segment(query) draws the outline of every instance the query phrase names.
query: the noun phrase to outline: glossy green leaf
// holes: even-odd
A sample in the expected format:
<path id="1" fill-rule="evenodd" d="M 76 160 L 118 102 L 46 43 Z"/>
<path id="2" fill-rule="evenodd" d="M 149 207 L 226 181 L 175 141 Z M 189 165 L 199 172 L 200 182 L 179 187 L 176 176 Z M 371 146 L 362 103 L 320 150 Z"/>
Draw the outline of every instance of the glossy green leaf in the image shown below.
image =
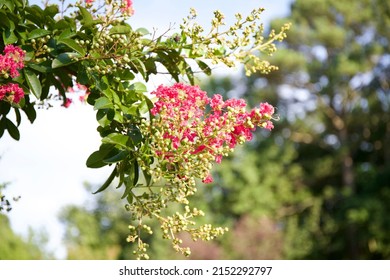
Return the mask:
<path id="1" fill-rule="evenodd" d="M 146 100 L 144 100 L 139 104 L 138 109 L 139 113 L 141 114 L 145 114 L 149 112 L 149 108 L 147 103 Z"/>
<path id="2" fill-rule="evenodd" d="M 114 168 L 114 169 L 110 175 L 105 182 L 97 191 L 93 192 L 93 194 L 96 194 L 103 191 L 108 188 L 111 183 L 114 179 L 117 173 L 116 168 Z"/>
<path id="3" fill-rule="evenodd" d="M 206 63 L 200 60 L 198 60 L 196 61 L 198 65 L 201 69 L 206 75 L 211 75 L 212 70 L 211 69 Z"/>
<path id="4" fill-rule="evenodd" d="M 127 148 L 127 141 L 129 140 L 129 136 L 124 135 L 119 133 L 111 133 L 102 139 L 102 142 L 108 144 L 112 144 L 117 145 L 121 147 Z"/>
<path id="5" fill-rule="evenodd" d="M 151 176 L 146 170 L 142 170 L 146 183 L 147 186 L 150 186 L 152 177 Z"/>
<path id="6" fill-rule="evenodd" d="M 80 12 L 83 18 L 84 26 L 89 26 L 93 25 L 94 22 L 93 17 L 86 8 L 79 6 Z"/>
<path id="7" fill-rule="evenodd" d="M 14 6 L 14 1 L 12 0 L 0 0 L 0 6 L 5 5 L 10 11 L 14 11 L 15 5 Z"/>
<path id="8" fill-rule="evenodd" d="M 3 39 L 5 44 L 13 44 L 17 42 L 18 38 L 14 33 L 14 32 L 8 29 L 7 29 L 3 31 Z"/>
<path id="9" fill-rule="evenodd" d="M 112 102 L 106 97 L 102 97 L 100 98 L 99 98 L 95 101 L 94 108 L 95 109 L 97 110 L 104 109 L 112 108 L 113 106 Z"/>
<path id="10" fill-rule="evenodd" d="M 93 152 L 88 158 L 86 162 L 87 167 L 92 168 L 99 168 L 104 166 L 107 165 L 103 160 L 108 157 L 110 157 L 110 153 L 114 151 L 114 145 L 105 145 L 103 144 L 98 151 Z"/>
<path id="11" fill-rule="evenodd" d="M 107 158 L 103 160 L 104 162 L 109 164 L 110 163 L 116 163 L 121 161 L 125 159 L 129 154 L 127 151 L 120 151 L 120 152 L 111 157 Z"/>
<path id="12" fill-rule="evenodd" d="M 141 133 L 138 129 L 134 127 L 134 128 L 129 131 L 128 134 L 132 140 L 135 146 L 136 145 L 137 145 L 141 143 L 143 138 Z"/>
<path id="13" fill-rule="evenodd" d="M 142 35 L 147 35 L 151 33 L 145 28 L 138 28 L 136 31 L 136 32 L 141 34 Z"/>
<path id="14" fill-rule="evenodd" d="M 18 108 L 14 108 L 16 119 L 17 126 L 19 126 L 21 123 L 21 116 L 20 112 Z"/>
<path id="15" fill-rule="evenodd" d="M 52 18 L 57 14 L 59 13 L 59 10 L 57 5 L 48 5 L 44 10 L 44 14 Z"/>
<path id="16" fill-rule="evenodd" d="M 18 140 L 20 139 L 20 134 L 18 129 L 12 121 L 6 118 L 5 120 L 6 124 L 6 129 L 7 127 L 8 132 L 13 139 Z"/>
<path id="17" fill-rule="evenodd" d="M 69 39 L 75 36 L 76 34 L 75 32 L 68 28 L 68 29 L 63 30 L 58 38 L 59 41 L 66 39 Z M 68 26 L 69 25 L 66 21 L 64 24 L 64 25 Z"/>
<path id="18" fill-rule="evenodd" d="M 73 40 L 68 38 L 65 38 L 60 40 L 59 39 L 58 43 L 62 43 L 66 45 L 70 48 L 78 53 L 83 56 L 85 55 L 85 51 L 77 42 Z"/>
<path id="19" fill-rule="evenodd" d="M 44 37 L 45 36 L 51 34 L 51 31 L 43 29 L 35 29 L 33 30 L 29 33 L 29 34 L 27 38 L 30 40 L 32 39 Z"/>
<path id="20" fill-rule="evenodd" d="M 127 34 L 131 32 L 131 27 L 127 25 L 119 25 L 112 27 L 109 32 L 111 34 Z"/>
<path id="21" fill-rule="evenodd" d="M 42 87 L 37 75 L 32 71 L 27 69 L 24 69 L 24 74 L 27 82 L 33 94 L 39 99 L 40 99 L 42 91 Z"/>
<path id="22" fill-rule="evenodd" d="M 80 57 L 80 54 L 72 52 L 67 52 L 69 53 L 63 53 L 57 56 L 58 57 L 54 59 L 52 63 L 52 68 L 57 68 L 71 64 L 77 62 L 73 59 L 76 57 Z"/>
<path id="23" fill-rule="evenodd" d="M 137 82 L 133 84 L 130 87 L 130 89 L 139 93 L 142 93 L 147 91 L 147 89 L 146 85 L 140 82 Z"/>

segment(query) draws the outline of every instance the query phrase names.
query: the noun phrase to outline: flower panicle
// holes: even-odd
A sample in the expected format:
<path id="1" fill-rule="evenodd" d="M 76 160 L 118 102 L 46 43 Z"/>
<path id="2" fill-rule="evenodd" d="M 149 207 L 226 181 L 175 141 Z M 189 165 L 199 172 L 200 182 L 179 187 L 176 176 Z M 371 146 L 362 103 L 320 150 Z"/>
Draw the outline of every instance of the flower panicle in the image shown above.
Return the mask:
<path id="1" fill-rule="evenodd" d="M 153 93 L 158 99 L 151 111 L 153 117 L 148 127 L 149 131 L 143 131 L 150 136 L 153 153 L 162 164 L 162 169 L 172 177 L 172 171 L 177 172 L 180 178 L 200 178 L 205 183 L 212 183 L 211 170 L 214 163 L 220 163 L 223 157 L 232 152 L 237 144 L 241 144 L 254 138 L 252 134 L 258 127 L 273 130 L 273 122 L 274 107 L 267 103 L 262 103 L 257 107 L 248 112 L 246 109 L 247 105 L 244 99 L 233 99 L 223 100 L 222 95 L 216 94 L 211 98 L 197 86 L 193 86 L 177 83 L 170 87 L 161 85 Z M 174 163 L 178 163 L 174 169 L 171 168 Z"/>

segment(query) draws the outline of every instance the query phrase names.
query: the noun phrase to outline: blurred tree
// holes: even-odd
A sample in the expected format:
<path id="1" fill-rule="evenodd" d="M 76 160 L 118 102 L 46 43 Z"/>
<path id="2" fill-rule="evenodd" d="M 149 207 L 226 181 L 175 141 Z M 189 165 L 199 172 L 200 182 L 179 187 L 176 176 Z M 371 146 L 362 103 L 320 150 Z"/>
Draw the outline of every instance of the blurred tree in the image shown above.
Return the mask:
<path id="1" fill-rule="evenodd" d="M 272 62 L 280 66 L 280 70 L 266 77 L 239 78 L 235 81 L 217 80 L 211 81 L 208 91 L 213 92 L 221 90 L 227 94 L 241 96 L 253 103 L 266 100 L 277 105 L 281 120 L 270 138 L 255 143 L 220 167 L 220 180 L 215 183 L 225 195 L 224 207 L 239 220 L 244 213 L 272 218 L 283 233 L 283 258 L 328 259 L 390 259 L 390 221 L 387 217 L 390 212 L 390 147 L 390 101 L 389 80 L 390 64 L 389 33 L 384 26 L 390 24 L 390 6 L 386 1 L 364 0 L 337 1 L 333 0 L 296 0 L 291 6 L 291 14 L 287 18 L 276 20 L 270 25 L 274 28 L 283 22 L 290 21 L 293 27 L 288 37 L 274 57 Z"/>
<path id="2" fill-rule="evenodd" d="M 12 229 L 8 217 L 4 213 L 8 212 L 12 210 L 11 202 L 6 197 L 3 193 L 8 183 L 0 183 L 0 255 L 0 260 L 28 260 L 51 259 L 53 258 L 53 254 L 46 249 L 46 245 L 48 241 L 47 234 L 45 231 L 35 231 L 30 228 L 29 231 L 29 235 L 27 239 L 17 235 Z M 15 202 L 21 197 L 13 198 Z"/>
<path id="3" fill-rule="evenodd" d="M 366 0 L 353 1 L 317 0 L 297 0 L 292 6 L 290 19 L 295 27 L 285 44 L 290 56 L 300 59 L 299 63 L 295 65 L 296 69 L 288 74 L 281 63 L 282 71 L 277 82 L 285 87 L 284 102 L 292 115 L 291 139 L 295 141 L 299 154 L 299 161 L 305 173 L 305 181 L 313 194 L 321 202 L 321 210 L 316 231 L 312 233 L 311 240 L 321 238 L 307 257 L 312 258 L 341 258 L 345 259 L 390 258 L 390 223 L 387 218 L 389 211 L 390 174 L 389 147 L 390 128 L 388 124 L 390 120 L 389 107 L 390 103 L 389 76 L 384 76 L 383 68 L 388 68 L 390 55 L 389 41 L 390 35 L 383 25 L 390 23 L 390 6 L 386 1 Z M 283 54 L 279 59 L 283 60 Z"/>
<path id="4" fill-rule="evenodd" d="M 60 214 L 60 220 L 65 226 L 65 234 L 64 239 L 67 249 L 67 259 L 127 259 L 132 258 L 131 252 L 128 244 L 126 238 L 128 232 L 129 216 L 120 202 L 118 192 L 107 192 L 95 196 L 89 200 L 82 206 L 70 205 L 64 208 Z M 91 186 L 86 184 L 86 188 L 91 193 Z"/>
<path id="5" fill-rule="evenodd" d="M 29 238 L 25 239 L 14 233 L 10 225 L 8 217 L 4 214 L 0 214 L 0 235 L 1 239 L 0 254 L 0 260 L 32 260 L 49 259 L 53 258 L 52 254 L 45 251 L 45 244 L 47 241 L 47 239 L 43 233 L 37 233 L 32 230 L 30 230 Z"/>

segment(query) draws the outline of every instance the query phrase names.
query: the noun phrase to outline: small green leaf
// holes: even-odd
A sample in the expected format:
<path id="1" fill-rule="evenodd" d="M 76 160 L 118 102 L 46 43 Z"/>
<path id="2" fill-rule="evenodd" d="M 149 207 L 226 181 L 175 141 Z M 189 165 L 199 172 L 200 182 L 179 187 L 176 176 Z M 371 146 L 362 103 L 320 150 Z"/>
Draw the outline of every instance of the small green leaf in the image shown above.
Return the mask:
<path id="1" fill-rule="evenodd" d="M 37 76 L 33 71 L 26 69 L 24 69 L 24 74 L 27 82 L 31 90 L 35 96 L 39 99 L 40 99 L 42 91 L 42 87 L 40 82 Z"/>
<path id="2" fill-rule="evenodd" d="M 33 30 L 29 33 L 29 34 L 27 38 L 30 40 L 33 39 L 43 37 L 47 35 L 51 34 L 51 31 L 43 29 L 35 29 Z"/>
<path id="3" fill-rule="evenodd" d="M 47 6 L 44 10 L 44 14 L 48 16 L 53 18 L 55 15 L 59 13 L 59 10 L 57 5 L 51 5 Z"/>
<path id="4" fill-rule="evenodd" d="M 146 100 L 144 100 L 139 104 L 138 109 L 139 113 L 141 114 L 145 114 L 149 112 L 149 108 L 147 103 Z"/>
<path id="5" fill-rule="evenodd" d="M 96 100 L 94 105 L 94 109 L 98 110 L 103 109 L 113 108 L 113 105 L 111 101 L 106 97 L 101 97 Z"/>
<path id="6" fill-rule="evenodd" d="M 140 82 L 137 82 L 135 83 L 130 86 L 130 90 L 132 90 L 138 93 L 142 93 L 147 91 L 147 89 L 146 85 Z"/>
<path id="7" fill-rule="evenodd" d="M 0 6 L 3 5 L 5 5 L 12 13 L 14 10 L 14 1 L 12 0 L 1 0 L 0 2 Z"/>
<path id="8" fill-rule="evenodd" d="M 18 41 L 18 37 L 14 34 L 14 32 L 8 29 L 5 29 L 3 32 L 3 39 L 5 44 L 13 44 L 17 42 Z"/>
<path id="9" fill-rule="evenodd" d="M 114 169 L 108 178 L 105 182 L 97 191 L 93 192 L 93 194 L 96 194 L 103 191 L 108 188 L 111 183 L 114 179 L 117 173 L 116 168 L 115 167 Z"/>
<path id="10" fill-rule="evenodd" d="M 15 113 L 16 117 L 16 122 L 18 127 L 21 123 L 21 116 L 20 112 L 18 108 L 14 108 Z"/>
<path id="11" fill-rule="evenodd" d="M 134 127 L 134 128 L 131 129 L 128 133 L 128 134 L 132 140 L 135 146 L 136 145 L 137 145 L 141 143 L 143 138 L 141 133 L 138 129 Z"/>
<path id="12" fill-rule="evenodd" d="M 59 41 L 66 39 L 69 39 L 75 36 L 76 34 L 76 32 L 75 32 L 68 28 L 68 29 L 63 30 L 58 38 Z M 65 20 L 61 20 L 56 24 L 62 23 L 60 22 L 64 21 L 64 23 L 63 24 L 67 26 L 69 25 Z M 57 26 L 56 28 L 58 28 Z"/>
<path id="13" fill-rule="evenodd" d="M 127 25 L 119 25 L 112 27 L 109 32 L 111 34 L 129 34 L 131 31 L 131 27 Z"/>
<path id="14" fill-rule="evenodd" d="M 114 145 L 110 145 L 104 144 L 100 146 L 99 150 L 92 153 L 88 158 L 86 162 L 87 167 L 92 168 L 99 168 L 104 166 L 107 165 L 103 160 L 108 157 L 110 157 L 110 152 L 111 154 L 114 150 L 115 151 Z"/>
<path id="15" fill-rule="evenodd" d="M 57 56 L 58 57 L 54 59 L 52 63 L 52 69 L 57 68 L 71 64 L 77 62 L 73 59 L 80 57 L 80 54 L 72 52 L 66 52 L 68 53 L 63 53 Z"/>
<path id="16" fill-rule="evenodd" d="M 73 40 L 68 38 L 66 38 L 59 40 L 58 43 L 62 43 L 66 45 L 81 55 L 84 56 L 86 52 L 85 51 L 80 45 Z"/>
<path id="17" fill-rule="evenodd" d="M 151 33 L 145 28 L 138 28 L 136 31 L 136 32 L 141 34 L 142 35 L 147 35 Z"/>
<path id="18" fill-rule="evenodd" d="M 150 186 L 151 182 L 151 176 L 146 170 L 142 170 L 143 172 L 143 173 L 146 183 L 147 186 Z"/>
<path id="19" fill-rule="evenodd" d="M 125 151 L 120 151 L 119 153 L 109 158 L 103 160 L 104 162 L 109 164 L 111 163 L 115 163 L 119 162 L 123 160 L 127 157 L 129 153 Z"/>
<path id="20" fill-rule="evenodd" d="M 90 14 L 86 8 L 79 6 L 80 11 L 83 18 L 84 26 L 89 26 L 93 25 L 94 19 L 93 21 L 93 16 Z"/>
<path id="21" fill-rule="evenodd" d="M 18 140 L 20 139 L 20 134 L 18 129 L 13 122 L 6 118 L 5 120 L 6 124 L 6 127 L 10 135 L 13 139 Z"/>
<path id="22" fill-rule="evenodd" d="M 200 60 L 197 60 L 197 63 L 198 65 L 201 69 L 206 75 L 211 75 L 211 68 L 204 62 Z"/>
<path id="23" fill-rule="evenodd" d="M 124 148 L 127 148 L 127 141 L 129 140 L 129 136 L 124 135 L 119 133 L 111 133 L 102 139 L 102 142 L 108 144 L 112 144 L 117 145 Z"/>

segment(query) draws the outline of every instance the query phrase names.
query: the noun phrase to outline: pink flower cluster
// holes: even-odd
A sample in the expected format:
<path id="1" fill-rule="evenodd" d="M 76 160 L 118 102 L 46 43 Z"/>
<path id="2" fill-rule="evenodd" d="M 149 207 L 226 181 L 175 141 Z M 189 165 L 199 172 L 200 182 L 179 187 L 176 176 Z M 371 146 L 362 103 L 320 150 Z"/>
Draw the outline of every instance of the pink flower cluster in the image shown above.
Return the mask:
<path id="1" fill-rule="evenodd" d="M 12 83 L 8 83 L 10 84 L 2 85 L 0 87 L 0 100 L 1 100 L 5 98 L 10 102 L 19 103 L 22 98 L 23 98 L 24 94 L 24 92 L 22 88 L 20 88 L 18 84 Z"/>
<path id="2" fill-rule="evenodd" d="M 3 51 L 3 55 L 0 54 L 0 74 L 6 79 L 10 77 L 15 78 L 20 75 L 19 71 L 24 67 L 24 63 L 25 53 L 22 49 L 17 46 L 10 45 L 6 45 Z M 0 85 L 0 100 L 6 99 L 10 102 L 19 103 L 23 97 L 24 93 L 23 89 L 19 87 L 19 85 L 15 83 L 9 83 L 4 85 Z"/>
<path id="3" fill-rule="evenodd" d="M 188 169 L 193 170 L 192 174 L 201 179 L 206 183 L 212 182 L 210 171 L 213 162 L 220 163 L 223 157 L 233 150 L 236 145 L 252 139 L 252 133 L 258 126 L 269 130 L 273 129 L 272 118 L 274 107 L 267 103 L 261 103 L 259 107 L 246 112 L 246 102 L 242 99 L 229 99 L 224 101 L 221 95 L 217 94 L 210 98 L 198 87 L 178 83 L 170 87 L 160 86 L 153 93 L 158 99 L 151 111 L 155 117 L 151 124 L 151 135 L 154 139 L 152 145 L 156 156 L 162 161 L 167 161 L 171 163 L 180 163 L 184 168 L 184 174 L 179 174 L 181 178 L 187 178 L 189 173 Z M 196 173 L 197 168 L 202 170 Z"/>
<path id="4" fill-rule="evenodd" d="M 6 77 L 11 76 L 11 78 L 14 78 L 19 76 L 19 72 L 18 70 L 22 69 L 24 66 L 24 62 L 25 52 L 20 48 L 16 46 L 10 45 L 6 45 L 4 49 L 4 55 L 0 55 L 0 73 L 4 76 Z"/>
<path id="5" fill-rule="evenodd" d="M 121 12 L 125 15 L 126 15 L 130 16 L 134 14 L 134 10 L 132 0 L 121 0 Z M 85 3 L 88 5 L 92 5 L 95 0 L 85 0 Z"/>
<path id="6" fill-rule="evenodd" d="M 132 0 L 122 0 L 122 7 L 121 9 L 122 13 L 130 16 L 134 14 L 134 10 Z"/>

